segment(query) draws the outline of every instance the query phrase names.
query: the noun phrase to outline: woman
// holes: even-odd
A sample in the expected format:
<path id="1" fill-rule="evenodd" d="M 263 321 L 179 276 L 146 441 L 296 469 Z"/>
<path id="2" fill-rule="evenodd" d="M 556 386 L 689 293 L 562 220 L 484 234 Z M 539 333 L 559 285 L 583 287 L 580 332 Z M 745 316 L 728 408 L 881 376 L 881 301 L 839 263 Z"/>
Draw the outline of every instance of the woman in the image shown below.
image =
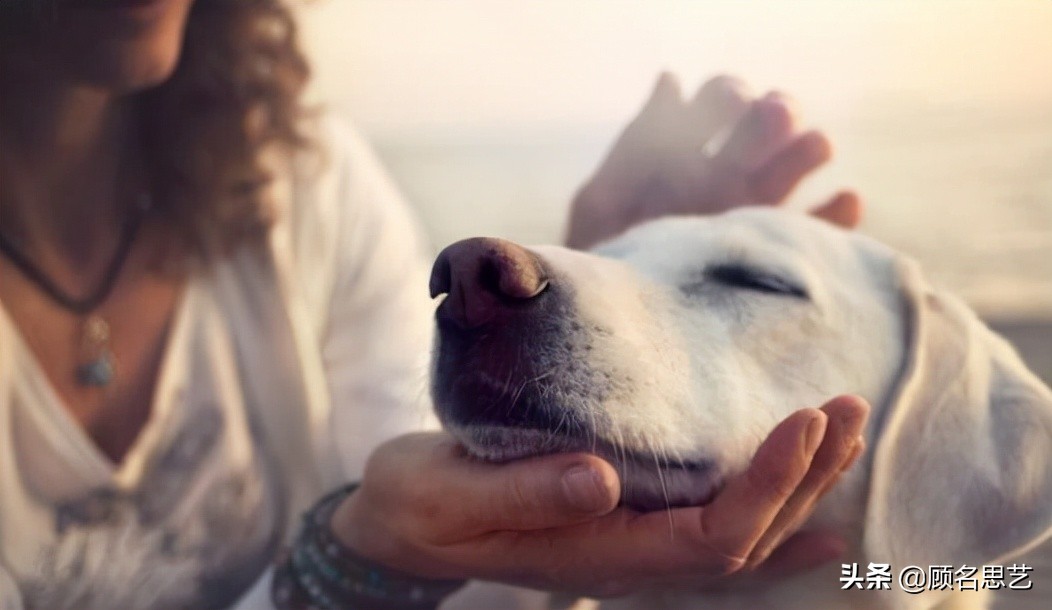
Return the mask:
<path id="1" fill-rule="evenodd" d="M 466 461 L 448 437 L 436 432 L 397 436 L 427 426 L 426 411 L 417 407 L 432 311 L 426 295 L 427 258 L 416 225 L 362 142 L 327 119 L 304 114 L 298 98 L 308 76 L 288 10 L 279 0 L 138 0 L 5 3 L 0 20 L 0 507 L 0 608 L 219 608 L 272 606 L 264 594 L 273 579 L 277 607 L 431 608 L 471 577 L 559 590 L 610 594 L 669 578 L 691 583 L 759 565 L 798 526 L 822 491 L 856 455 L 865 406 L 848 397 L 793 414 L 768 438 L 749 471 L 697 514 L 691 537 L 668 541 L 666 524 L 616 509 L 619 485 L 613 466 L 591 455 L 558 455 L 499 466 Z M 715 79 L 687 103 L 667 77 L 574 204 L 569 243 L 584 247 L 648 217 L 675 211 L 713 211 L 728 202 L 777 202 L 830 152 L 821 134 L 797 134 L 782 99 L 752 100 L 730 79 Z M 838 540 L 812 532 L 782 545 L 771 569 L 804 568 L 837 553 Z M 292 544 L 292 557 L 324 538 L 340 569 L 319 585 L 319 563 L 279 560 L 301 514 L 310 508 L 310 525 Z M 820 212 L 847 225 L 857 220 L 858 202 L 849 192 L 832 199 Z M 709 159 L 695 153 L 713 134 L 734 124 L 728 143 Z M 358 490 L 329 493 L 361 478 Z"/>

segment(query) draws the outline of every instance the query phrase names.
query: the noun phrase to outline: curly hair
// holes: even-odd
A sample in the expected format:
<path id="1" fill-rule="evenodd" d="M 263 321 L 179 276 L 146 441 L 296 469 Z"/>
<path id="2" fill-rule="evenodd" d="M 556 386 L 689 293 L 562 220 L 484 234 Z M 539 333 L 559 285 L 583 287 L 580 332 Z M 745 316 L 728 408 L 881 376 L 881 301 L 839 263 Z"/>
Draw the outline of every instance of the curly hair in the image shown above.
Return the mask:
<path id="1" fill-rule="evenodd" d="M 305 111 L 300 98 L 309 78 L 309 66 L 299 44 L 294 19 L 284 0 L 199 0 L 193 4 L 186 28 L 180 61 L 169 79 L 140 94 L 144 159 L 154 191 L 154 209 L 192 251 L 207 260 L 245 243 L 262 241 L 275 217 L 269 187 L 274 178 L 267 161 L 274 150 L 292 151 L 310 144 L 302 130 Z M 0 0 L 7 3 L 0 28 L 0 42 L 18 26 L 47 27 L 50 3 L 37 0 Z"/>
<path id="2" fill-rule="evenodd" d="M 197 252 L 206 258 L 248 241 L 264 237 L 275 216 L 267 188 L 273 179 L 265 155 L 276 147 L 288 150 L 304 146 L 309 142 L 301 131 L 303 109 L 300 97 L 309 77 L 309 66 L 299 46 L 293 18 L 283 0 L 212 0 L 195 2 L 187 26 L 182 57 L 171 79 L 144 94 L 145 146 L 154 175 L 156 204 Z"/>

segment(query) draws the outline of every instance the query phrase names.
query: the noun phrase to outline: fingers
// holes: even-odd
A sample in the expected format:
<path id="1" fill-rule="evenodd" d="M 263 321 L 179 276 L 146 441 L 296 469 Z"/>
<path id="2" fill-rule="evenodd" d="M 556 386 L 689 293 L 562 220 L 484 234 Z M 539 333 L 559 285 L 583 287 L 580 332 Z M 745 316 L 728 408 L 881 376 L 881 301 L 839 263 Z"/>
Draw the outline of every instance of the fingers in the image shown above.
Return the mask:
<path id="1" fill-rule="evenodd" d="M 810 211 L 813 216 L 820 218 L 846 229 L 853 229 L 861 222 L 863 207 L 859 196 L 851 191 L 844 191 L 836 194 L 831 199 Z"/>
<path id="2" fill-rule="evenodd" d="M 808 518 L 818 500 L 824 495 L 843 471 L 849 467 L 861 452 L 863 442 L 861 436 L 869 410 L 868 404 L 857 396 L 842 396 L 830 400 L 821 408 L 827 415 L 828 421 L 822 442 L 815 454 L 807 473 L 754 548 L 747 567 L 754 568 L 765 560 L 785 537 Z"/>
<path id="3" fill-rule="evenodd" d="M 442 550 L 450 565 L 471 565 L 471 572 L 481 577 L 495 577 L 529 586 L 545 586 L 566 581 L 566 574 L 575 574 L 575 586 L 599 596 L 619 593 L 628 584 L 666 581 L 670 578 L 714 576 L 730 573 L 751 565 L 751 556 L 772 554 L 762 573 L 772 575 L 807 569 L 830 560 L 843 551 L 844 543 L 831 533 L 811 532 L 793 535 L 785 545 L 766 545 L 796 525 L 796 516 L 809 513 L 811 504 L 836 479 L 837 466 L 854 459 L 844 452 L 845 438 L 857 438 L 867 409 L 864 402 L 845 396 L 817 409 L 801 409 L 779 424 L 756 452 L 747 471 L 730 481 L 711 505 L 641 513 L 620 507 L 593 518 L 576 518 L 553 514 L 535 517 L 531 513 L 569 505 L 564 487 L 551 485 L 550 476 L 536 482 L 512 472 L 510 464 L 462 472 L 458 475 L 485 480 L 494 472 L 502 471 L 520 484 L 445 482 L 447 494 L 485 511 L 465 513 L 464 527 L 480 533 L 473 537 L 463 531 Z M 531 459 L 531 470 L 558 471 L 553 466 L 587 458 L 581 455 L 548 456 L 565 462 L 542 463 L 545 459 Z M 491 518 L 484 513 L 495 507 L 509 517 Z M 566 525 L 545 527 L 563 517 Z"/>
<path id="4" fill-rule="evenodd" d="M 496 530 L 530 530 L 558 527 L 585 521 L 613 510 L 620 498 L 620 483 L 614 467 L 597 456 L 586 454 L 556 454 L 501 464 L 483 462 L 470 457 L 449 437 L 443 434 L 420 434 L 407 438 L 418 446 L 397 448 L 397 454 L 389 458 L 391 474 L 376 473 L 375 479 L 387 482 L 392 503 L 411 503 L 418 528 L 431 543 L 442 544 L 466 539 L 478 534 Z M 416 463 L 399 463 L 398 454 L 419 456 Z"/>
<path id="5" fill-rule="evenodd" d="M 717 213 L 740 205 L 782 203 L 805 177 L 827 161 L 832 153 L 828 139 L 819 132 L 798 133 L 792 103 L 787 97 L 774 91 L 757 100 L 740 80 L 723 75 L 707 81 L 692 98 L 685 101 L 679 81 L 670 73 L 662 73 L 638 115 L 625 128 L 589 182 L 578 193 L 572 207 L 567 242 L 578 249 L 617 234 L 632 224 L 670 213 L 695 214 Z M 858 201 L 842 200 L 820 214 L 830 216 L 842 223 L 857 222 Z"/>
<path id="6" fill-rule="evenodd" d="M 809 131 L 793 139 L 787 146 L 776 153 L 747 179 L 752 199 L 764 203 L 775 203 L 783 201 L 804 177 L 828 161 L 832 155 L 832 145 L 823 133 L 815 131 Z"/>
<path id="7" fill-rule="evenodd" d="M 620 497 L 620 487 L 616 472 L 610 464 L 592 455 L 564 455 L 547 456 L 498 465 L 475 463 L 469 468 L 451 468 L 443 472 L 444 488 L 460 500 L 463 519 L 461 524 L 451 524 L 463 539 L 471 534 L 499 530 L 535 530 L 571 525 L 597 517 L 614 509 Z"/>
<path id="8" fill-rule="evenodd" d="M 789 142 L 794 131 L 795 119 L 788 99 L 780 94 L 772 92 L 752 103 L 730 134 L 726 142 L 715 156 L 714 160 L 750 172 L 760 167 Z"/>
<path id="9" fill-rule="evenodd" d="M 641 115 L 646 114 L 647 110 L 678 105 L 681 101 L 682 97 L 682 92 L 680 83 L 677 77 L 668 71 L 660 73 L 650 97 L 645 105 Z"/>
<path id="10" fill-rule="evenodd" d="M 817 409 L 804 409 L 793 414 L 777 427 L 758 450 L 747 472 L 732 479 L 714 502 L 704 507 L 691 507 L 637 514 L 622 507 L 605 516 L 576 526 L 530 532 L 497 532 L 487 539 L 488 553 L 495 558 L 512 553 L 526 563 L 551 561 L 552 548 L 575 549 L 563 559 L 579 562 L 592 558 L 606 573 L 616 575 L 632 574 L 636 579 L 673 577 L 677 575 L 713 576 L 734 572 L 744 566 L 753 548 L 807 472 L 813 456 L 823 437 L 827 416 Z"/>
<path id="11" fill-rule="evenodd" d="M 753 96 L 743 81 L 726 75 L 713 78 L 702 85 L 692 99 L 684 100 L 681 86 L 677 78 L 669 72 L 663 72 L 657 80 L 649 98 L 633 122 L 633 131 L 649 130 L 648 137 L 669 147 L 687 149 L 696 154 L 716 134 L 735 125 L 742 117 L 752 102 Z"/>
<path id="12" fill-rule="evenodd" d="M 677 77 L 669 72 L 663 72 L 659 76 L 649 97 L 643 107 L 632 121 L 627 132 L 636 136 L 663 142 L 675 141 L 681 138 L 678 127 L 682 120 L 684 104 L 681 86 Z"/>
<path id="13" fill-rule="evenodd" d="M 714 501 L 704 509 L 700 523 L 702 537 L 711 549 L 745 564 L 755 545 L 759 541 L 808 472 L 814 455 L 822 442 L 828 419 L 825 413 L 816 409 L 804 409 L 794 413 L 776 427 L 759 448 L 746 472 L 730 480 Z"/>
<path id="14" fill-rule="evenodd" d="M 692 141 L 700 143 L 706 142 L 723 130 L 736 124 L 744 115 L 752 101 L 753 96 L 746 84 L 738 78 L 727 75 L 721 75 L 711 79 L 701 86 L 693 98 L 688 104 L 688 123 L 684 126 L 692 135 Z"/>
<path id="15" fill-rule="evenodd" d="M 846 543 L 839 535 L 828 531 L 809 531 L 796 533 L 778 547 L 762 565 L 757 573 L 765 578 L 780 579 L 794 574 L 811 570 L 840 557 L 846 552 Z"/>

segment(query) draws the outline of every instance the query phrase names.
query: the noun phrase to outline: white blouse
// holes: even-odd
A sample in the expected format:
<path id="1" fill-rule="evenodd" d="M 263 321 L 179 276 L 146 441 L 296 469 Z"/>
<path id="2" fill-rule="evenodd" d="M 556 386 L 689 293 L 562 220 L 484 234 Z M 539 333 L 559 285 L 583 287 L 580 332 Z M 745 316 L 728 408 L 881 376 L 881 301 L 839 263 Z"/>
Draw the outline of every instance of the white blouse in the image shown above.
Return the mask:
<path id="1" fill-rule="evenodd" d="M 0 610 L 228 608 L 257 584 L 238 607 L 266 607 L 266 573 L 278 548 L 289 540 L 299 515 L 325 491 L 361 476 L 366 457 L 385 438 L 435 425 L 427 404 L 427 356 L 434 310 L 426 289 L 429 257 L 418 226 L 365 144 L 350 130 L 326 119 L 318 121 L 321 153 L 299 153 L 275 185 L 283 209 L 265 252 L 246 249 L 192 276 L 178 304 L 148 422 L 122 464 L 111 463 L 73 421 L 11 321 L 0 306 Z"/>

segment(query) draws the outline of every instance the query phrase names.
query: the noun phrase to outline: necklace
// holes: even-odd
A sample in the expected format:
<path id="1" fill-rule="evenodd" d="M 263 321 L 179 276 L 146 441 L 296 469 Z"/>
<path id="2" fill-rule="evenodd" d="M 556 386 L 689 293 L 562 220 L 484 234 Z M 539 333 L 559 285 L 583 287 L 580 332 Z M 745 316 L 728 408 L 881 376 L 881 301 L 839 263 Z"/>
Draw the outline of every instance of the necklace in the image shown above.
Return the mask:
<path id="1" fill-rule="evenodd" d="M 150 196 L 143 194 L 138 201 L 138 209 L 129 214 L 123 224 L 117 247 L 98 285 L 86 295 L 78 297 L 63 290 L 12 241 L 0 231 L 0 253 L 7 257 L 20 272 L 58 305 L 75 314 L 84 317 L 78 354 L 78 363 L 75 373 L 77 383 L 84 386 L 105 387 L 113 380 L 116 370 L 116 364 L 110 346 L 110 327 L 104 318 L 94 312 L 108 297 L 112 291 L 134 243 L 143 214 L 151 208 Z"/>

